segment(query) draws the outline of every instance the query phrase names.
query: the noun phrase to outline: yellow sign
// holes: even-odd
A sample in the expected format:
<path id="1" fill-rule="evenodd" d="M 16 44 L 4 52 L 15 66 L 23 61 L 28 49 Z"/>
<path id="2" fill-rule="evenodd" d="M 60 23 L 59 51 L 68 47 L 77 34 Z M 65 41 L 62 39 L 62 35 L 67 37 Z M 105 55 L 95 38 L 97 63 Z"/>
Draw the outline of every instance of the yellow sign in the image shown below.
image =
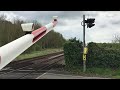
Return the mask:
<path id="1" fill-rule="evenodd" d="M 88 48 L 86 47 L 85 46 L 83 54 L 87 54 L 88 52 Z"/>
<path id="2" fill-rule="evenodd" d="M 83 54 L 83 60 L 86 60 L 86 56 L 87 55 Z"/>

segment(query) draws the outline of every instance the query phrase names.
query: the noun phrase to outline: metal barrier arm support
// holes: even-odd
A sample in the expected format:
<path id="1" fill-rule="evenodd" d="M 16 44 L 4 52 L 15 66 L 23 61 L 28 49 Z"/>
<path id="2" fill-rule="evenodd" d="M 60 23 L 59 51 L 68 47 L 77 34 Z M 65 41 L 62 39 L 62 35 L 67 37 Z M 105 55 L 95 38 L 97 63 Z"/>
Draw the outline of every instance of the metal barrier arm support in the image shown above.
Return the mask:
<path id="1" fill-rule="evenodd" d="M 43 37 L 56 26 L 57 22 L 57 17 L 55 17 L 57 16 L 53 17 L 53 21 L 50 23 L 34 31 L 30 34 L 25 35 L 5 45 L 1 47 L 0 48 L 0 70 L 3 68 L 12 61 L 18 56 L 31 46 Z"/>

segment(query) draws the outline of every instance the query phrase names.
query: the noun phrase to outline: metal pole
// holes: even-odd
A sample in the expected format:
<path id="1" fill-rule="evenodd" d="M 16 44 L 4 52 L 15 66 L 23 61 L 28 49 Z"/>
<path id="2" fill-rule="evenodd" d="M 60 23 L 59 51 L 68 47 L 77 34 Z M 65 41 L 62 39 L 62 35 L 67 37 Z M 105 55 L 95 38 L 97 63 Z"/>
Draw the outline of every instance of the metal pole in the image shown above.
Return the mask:
<path id="1" fill-rule="evenodd" d="M 83 49 L 84 51 L 85 43 L 85 15 L 83 15 Z"/>
<path id="2" fill-rule="evenodd" d="M 84 47 L 86 46 L 85 41 L 85 15 L 83 15 L 83 52 L 84 52 Z M 87 71 L 86 70 L 86 60 L 83 60 L 83 72 Z M 83 54 L 84 54 L 84 53 L 83 53 Z"/>

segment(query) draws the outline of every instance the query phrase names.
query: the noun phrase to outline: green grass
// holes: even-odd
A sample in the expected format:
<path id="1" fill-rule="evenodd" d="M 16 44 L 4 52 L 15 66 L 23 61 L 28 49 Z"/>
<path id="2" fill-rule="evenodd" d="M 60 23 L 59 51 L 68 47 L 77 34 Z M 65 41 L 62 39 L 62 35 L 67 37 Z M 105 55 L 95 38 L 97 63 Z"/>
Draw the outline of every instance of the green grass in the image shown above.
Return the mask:
<path id="1" fill-rule="evenodd" d="M 19 60 L 31 58 L 39 56 L 41 56 L 53 53 L 62 51 L 64 49 L 58 48 L 60 49 L 44 49 L 40 51 L 35 51 L 29 54 L 22 54 L 15 59 L 15 60 Z"/>
<path id="2" fill-rule="evenodd" d="M 116 69 L 104 68 L 87 68 L 86 72 L 83 72 L 83 67 L 73 67 L 70 69 L 66 67 L 65 68 L 66 70 L 72 73 L 78 75 L 86 76 L 90 77 L 88 76 L 93 77 L 102 77 L 107 78 L 120 79 L 120 68 Z"/>

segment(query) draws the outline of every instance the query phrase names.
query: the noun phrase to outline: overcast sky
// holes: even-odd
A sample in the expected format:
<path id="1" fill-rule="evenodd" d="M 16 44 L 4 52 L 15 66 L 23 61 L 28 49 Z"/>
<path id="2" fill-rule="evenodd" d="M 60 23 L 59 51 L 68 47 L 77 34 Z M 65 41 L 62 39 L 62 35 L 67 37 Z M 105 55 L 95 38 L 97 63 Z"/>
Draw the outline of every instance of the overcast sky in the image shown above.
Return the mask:
<path id="1" fill-rule="evenodd" d="M 86 15 L 86 18 L 95 18 L 95 26 L 91 28 L 86 28 L 86 41 L 89 42 L 111 42 L 115 34 L 116 35 L 120 35 L 120 11 L 0 11 L 0 14 L 4 14 L 3 13 L 7 16 L 7 20 L 12 21 L 13 18 L 19 18 L 25 20 L 36 20 L 42 24 L 42 25 L 46 25 L 47 24 L 52 20 L 52 16 L 58 16 L 58 23 L 54 30 L 62 34 L 64 38 L 68 39 L 76 37 L 76 38 L 81 40 L 82 42 L 83 33 L 83 29 L 81 25 L 83 13 L 84 14 Z"/>

